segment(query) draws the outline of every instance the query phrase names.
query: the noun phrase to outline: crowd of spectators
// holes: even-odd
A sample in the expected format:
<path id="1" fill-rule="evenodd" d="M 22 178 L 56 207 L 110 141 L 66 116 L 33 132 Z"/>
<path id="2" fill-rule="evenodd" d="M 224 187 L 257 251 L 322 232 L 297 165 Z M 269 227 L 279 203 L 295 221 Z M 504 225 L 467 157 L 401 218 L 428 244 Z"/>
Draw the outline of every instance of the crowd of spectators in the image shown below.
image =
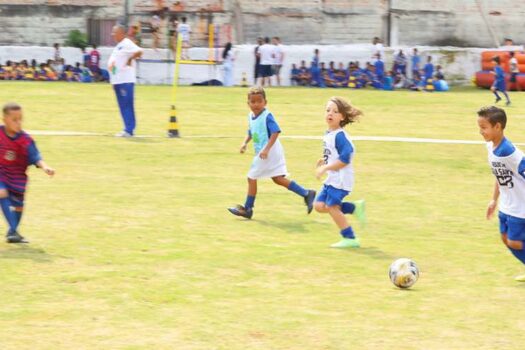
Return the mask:
<path id="1" fill-rule="evenodd" d="M 62 57 L 59 44 L 55 44 L 53 59 L 49 59 L 45 62 L 38 63 L 35 59 L 17 62 L 9 60 L 3 65 L 0 64 L 0 80 L 50 81 L 86 82 L 85 83 L 104 81 L 109 81 L 109 75 L 106 69 L 100 69 L 100 54 L 95 45 L 89 53 L 84 49 L 82 49 L 82 62 L 77 62 L 73 65 L 67 64 Z"/>

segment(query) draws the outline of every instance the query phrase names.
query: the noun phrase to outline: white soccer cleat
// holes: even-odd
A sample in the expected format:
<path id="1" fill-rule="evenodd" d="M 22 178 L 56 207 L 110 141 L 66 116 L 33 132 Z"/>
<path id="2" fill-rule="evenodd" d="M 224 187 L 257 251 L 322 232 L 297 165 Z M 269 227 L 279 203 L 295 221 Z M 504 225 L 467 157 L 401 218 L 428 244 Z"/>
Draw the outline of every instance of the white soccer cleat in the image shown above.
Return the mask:
<path id="1" fill-rule="evenodd" d="M 120 137 L 129 138 L 134 136 L 125 131 L 122 131 L 120 132 L 116 134 L 115 133 L 115 137 Z"/>

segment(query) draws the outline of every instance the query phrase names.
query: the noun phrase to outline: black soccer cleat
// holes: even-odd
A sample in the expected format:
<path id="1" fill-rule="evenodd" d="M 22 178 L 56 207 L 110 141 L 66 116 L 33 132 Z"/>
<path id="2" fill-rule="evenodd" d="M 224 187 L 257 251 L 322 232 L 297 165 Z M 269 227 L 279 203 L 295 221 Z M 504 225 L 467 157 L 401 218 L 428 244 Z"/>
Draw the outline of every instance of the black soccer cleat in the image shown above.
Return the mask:
<path id="1" fill-rule="evenodd" d="M 308 190 L 308 194 L 304 197 L 305 204 L 307 207 L 307 213 L 309 214 L 312 212 L 313 208 L 313 204 L 315 200 L 316 196 L 316 191 L 312 190 Z"/>
<path id="2" fill-rule="evenodd" d="M 29 243 L 29 241 L 27 240 L 17 232 L 10 232 L 6 237 L 6 242 L 9 243 Z"/>
<path id="3" fill-rule="evenodd" d="M 251 219 L 253 215 L 253 209 L 246 209 L 244 206 L 240 205 L 235 206 L 237 207 L 228 208 L 228 211 L 234 215 L 243 217 L 249 219 Z"/>

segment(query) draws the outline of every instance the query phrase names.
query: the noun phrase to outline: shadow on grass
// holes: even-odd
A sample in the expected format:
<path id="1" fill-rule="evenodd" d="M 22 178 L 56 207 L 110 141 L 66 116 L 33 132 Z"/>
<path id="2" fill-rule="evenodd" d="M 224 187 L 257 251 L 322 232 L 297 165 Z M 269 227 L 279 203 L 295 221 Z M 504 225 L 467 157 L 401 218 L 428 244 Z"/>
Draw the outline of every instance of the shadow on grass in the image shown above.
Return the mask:
<path id="1" fill-rule="evenodd" d="M 298 233 L 303 234 L 313 230 L 315 231 L 315 228 L 312 228 L 312 222 L 285 221 L 281 221 L 273 220 L 269 221 L 257 219 L 252 219 L 250 221 L 263 225 L 261 226 L 272 227 L 286 231 L 288 233 L 296 234 Z"/>
<path id="2" fill-rule="evenodd" d="M 384 260 L 393 261 L 396 257 L 392 255 L 386 253 L 380 249 L 379 249 L 375 247 L 361 247 L 357 249 L 350 249 L 344 250 L 350 253 L 355 254 L 365 255 L 371 258 L 380 260 Z"/>
<path id="3" fill-rule="evenodd" d="M 34 248 L 29 245 L 25 244 L 21 244 L 19 245 L 10 245 L 6 250 L 0 250 L 0 259 L 25 259 L 30 260 L 41 263 L 51 262 L 52 258 L 47 252 L 40 248 Z"/>

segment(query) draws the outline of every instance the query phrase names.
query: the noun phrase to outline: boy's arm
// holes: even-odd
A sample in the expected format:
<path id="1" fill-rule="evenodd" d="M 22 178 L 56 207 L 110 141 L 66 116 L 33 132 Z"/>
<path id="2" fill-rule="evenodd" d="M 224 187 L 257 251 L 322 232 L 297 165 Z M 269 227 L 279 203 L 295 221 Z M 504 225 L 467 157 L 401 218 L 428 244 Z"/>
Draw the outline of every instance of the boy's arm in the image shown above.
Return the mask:
<path id="1" fill-rule="evenodd" d="M 240 149 L 240 153 L 244 153 L 246 151 L 247 145 L 251 140 L 252 138 L 250 133 L 248 133 Z"/>
<path id="2" fill-rule="evenodd" d="M 39 160 L 36 164 L 37 167 L 42 169 L 47 175 L 52 176 L 55 174 L 55 170 L 47 165 L 43 160 Z"/>
<path id="3" fill-rule="evenodd" d="M 275 143 L 278 137 L 280 132 L 276 132 L 272 133 L 267 144 L 264 149 L 260 152 L 259 157 L 262 159 L 267 159 L 268 155 L 269 152 L 271 148 Z"/>
<path id="4" fill-rule="evenodd" d="M 500 193 L 499 188 L 498 182 L 499 181 L 495 180 L 494 188 L 492 198 L 488 205 L 486 216 L 487 220 L 489 220 L 493 215 L 495 211 Z"/>

